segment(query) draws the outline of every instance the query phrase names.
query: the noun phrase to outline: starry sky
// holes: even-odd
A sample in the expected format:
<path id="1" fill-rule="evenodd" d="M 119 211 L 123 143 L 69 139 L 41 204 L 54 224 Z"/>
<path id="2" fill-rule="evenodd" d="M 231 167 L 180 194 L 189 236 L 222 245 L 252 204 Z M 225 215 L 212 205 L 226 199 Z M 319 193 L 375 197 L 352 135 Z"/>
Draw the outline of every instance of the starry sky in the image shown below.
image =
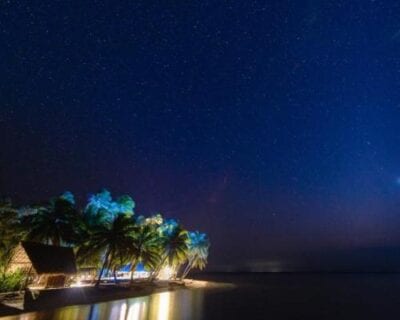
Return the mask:
<path id="1" fill-rule="evenodd" d="M 10 0 L 0 2 L 0 194 L 7 195 L 22 204 L 48 198 L 67 190 L 74 192 L 81 203 L 92 193 L 106 186 L 115 195 L 130 194 L 137 203 L 136 212 L 145 215 L 160 211 L 167 217 L 176 217 L 188 228 L 207 232 L 211 239 L 210 268 L 229 269 L 239 265 L 250 269 L 281 268 L 294 256 L 325 254 L 369 249 L 382 253 L 400 246 L 400 19 L 400 4 L 396 1 L 285 1 L 46 1 L 39 2 Z"/>

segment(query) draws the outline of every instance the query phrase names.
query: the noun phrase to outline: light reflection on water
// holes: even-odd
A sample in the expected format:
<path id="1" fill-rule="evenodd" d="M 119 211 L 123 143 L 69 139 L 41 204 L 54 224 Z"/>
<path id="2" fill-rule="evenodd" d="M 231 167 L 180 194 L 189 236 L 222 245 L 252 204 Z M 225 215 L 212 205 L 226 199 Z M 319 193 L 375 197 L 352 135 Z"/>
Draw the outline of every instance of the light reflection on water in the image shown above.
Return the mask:
<path id="1" fill-rule="evenodd" d="M 100 319 L 139 320 L 163 320 L 186 319 L 202 319 L 201 314 L 203 302 L 203 290 L 187 290 L 183 289 L 178 291 L 158 293 L 149 296 L 99 303 L 91 305 L 74 306 L 61 308 L 50 311 L 42 311 L 1 318 L 5 320 L 45 320 L 49 319 L 60 320 L 96 320 Z"/>

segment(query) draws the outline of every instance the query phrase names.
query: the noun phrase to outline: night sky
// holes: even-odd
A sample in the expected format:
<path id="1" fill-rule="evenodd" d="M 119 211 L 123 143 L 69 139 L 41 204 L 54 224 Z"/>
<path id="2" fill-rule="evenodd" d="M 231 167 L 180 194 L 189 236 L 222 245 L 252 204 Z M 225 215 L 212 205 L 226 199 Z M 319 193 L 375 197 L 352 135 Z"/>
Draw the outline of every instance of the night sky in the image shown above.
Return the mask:
<path id="1" fill-rule="evenodd" d="M 386 253 L 400 245 L 400 5 L 397 1 L 283 1 L 24 1 L 0 1 L 0 194 L 9 195 L 18 205 L 44 199 L 71 190 L 82 204 L 90 193 L 106 187 L 115 195 L 130 194 L 136 202 L 136 213 L 146 215 L 160 211 L 167 217 L 176 217 L 188 228 L 207 232 L 211 238 L 210 268 L 245 266 L 249 268 L 282 268 L 290 263 L 290 257 L 317 256 L 366 250 L 378 251 L 385 265 Z"/>

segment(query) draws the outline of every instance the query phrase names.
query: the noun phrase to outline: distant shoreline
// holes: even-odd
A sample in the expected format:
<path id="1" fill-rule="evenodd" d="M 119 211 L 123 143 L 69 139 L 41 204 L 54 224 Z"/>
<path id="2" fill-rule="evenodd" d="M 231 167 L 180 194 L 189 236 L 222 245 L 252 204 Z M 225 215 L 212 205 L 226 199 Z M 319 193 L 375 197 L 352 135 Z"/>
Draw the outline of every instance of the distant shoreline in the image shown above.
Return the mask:
<path id="1" fill-rule="evenodd" d="M 400 270 L 396 271 L 367 271 L 347 270 L 349 271 L 343 270 L 331 270 L 333 271 L 325 270 L 320 270 L 312 271 L 314 270 L 306 271 L 308 270 L 301 271 L 303 270 L 295 271 L 243 271 L 239 270 L 237 271 L 215 271 L 203 272 L 202 275 L 206 275 L 227 274 L 225 275 L 234 274 L 400 274 Z"/>
<path id="2" fill-rule="evenodd" d="M 209 281 L 193 280 L 188 279 L 183 282 L 175 281 L 159 281 L 152 283 L 143 281 L 134 283 L 131 287 L 124 284 L 118 285 L 103 285 L 98 288 L 92 287 L 75 287 L 59 289 L 54 289 L 42 290 L 38 292 L 33 291 L 33 295 L 38 295 L 35 300 L 33 299 L 24 304 L 24 300 L 22 296 L 11 296 L 3 301 L 0 301 L 0 317 L 16 315 L 38 311 L 47 310 L 76 305 L 84 305 L 146 296 L 156 293 L 185 289 L 225 289 L 234 287 L 232 284 Z"/>

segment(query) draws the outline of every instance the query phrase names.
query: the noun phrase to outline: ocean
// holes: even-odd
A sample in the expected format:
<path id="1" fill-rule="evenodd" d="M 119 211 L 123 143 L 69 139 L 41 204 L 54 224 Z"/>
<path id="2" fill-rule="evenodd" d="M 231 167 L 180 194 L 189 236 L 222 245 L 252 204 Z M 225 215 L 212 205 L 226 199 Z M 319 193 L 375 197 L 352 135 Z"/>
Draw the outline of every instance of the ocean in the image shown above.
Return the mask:
<path id="1" fill-rule="evenodd" d="M 102 319 L 135 320 L 212 319 L 353 319 L 400 319 L 400 274 L 366 274 L 294 273 L 249 273 L 221 274 L 199 274 L 195 278 L 202 280 L 225 282 L 234 284 L 234 288 L 212 289 L 183 289 L 155 294 L 148 296 L 87 305 L 66 307 L 52 310 L 37 312 L 2 318 L 9 320 L 39 320 L 50 319 L 87 320 Z"/>

